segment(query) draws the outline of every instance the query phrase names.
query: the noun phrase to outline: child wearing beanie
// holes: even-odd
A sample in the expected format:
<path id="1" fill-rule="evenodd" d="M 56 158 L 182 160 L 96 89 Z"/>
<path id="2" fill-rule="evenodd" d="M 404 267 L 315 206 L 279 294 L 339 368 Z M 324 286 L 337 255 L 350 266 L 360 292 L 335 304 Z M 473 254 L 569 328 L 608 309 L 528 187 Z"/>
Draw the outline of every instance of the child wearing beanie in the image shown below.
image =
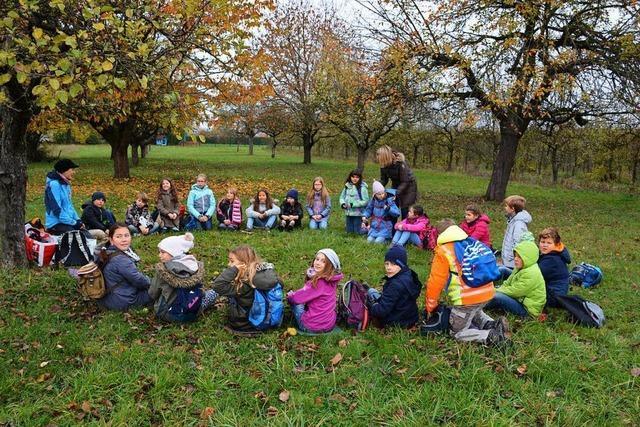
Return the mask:
<path id="1" fill-rule="evenodd" d="M 393 190 L 385 190 L 384 186 L 378 181 L 374 181 L 372 187 L 374 195 L 368 204 L 363 214 L 362 218 L 363 222 L 369 221 L 370 225 L 367 238 L 368 242 L 383 243 L 392 238 L 394 224 L 398 216 L 400 216 L 400 210 L 395 203 L 394 198 L 391 193 Z"/>
<path id="2" fill-rule="evenodd" d="M 157 317 L 166 321 L 182 323 L 195 321 L 198 315 L 211 306 L 217 297 L 217 293 L 213 290 L 203 291 L 202 286 L 204 275 L 204 268 L 203 263 L 198 261 L 194 256 L 186 253 L 194 247 L 194 236 L 190 232 L 180 236 L 173 236 L 163 239 L 158 245 L 160 262 L 155 266 L 155 275 L 151 283 L 149 294 L 154 301 L 154 310 Z"/>
<path id="3" fill-rule="evenodd" d="M 306 281 L 303 287 L 296 291 L 290 291 L 287 295 L 298 329 L 303 332 L 319 333 L 330 332 L 336 325 L 336 286 L 343 277 L 339 258 L 333 249 L 326 248 L 318 251 L 312 264 L 306 272 Z"/>
<path id="4" fill-rule="evenodd" d="M 297 227 L 301 227 L 302 223 L 303 211 L 302 205 L 298 201 L 299 194 L 295 188 L 291 188 L 287 193 L 281 209 L 280 220 L 280 230 L 290 231 Z"/>
<path id="5" fill-rule="evenodd" d="M 397 326 L 405 328 L 412 328 L 418 321 L 418 314 L 417 299 L 420 293 L 422 285 L 416 273 L 408 267 L 407 253 L 404 247 L 398 246 L 392 246 L 386 253 L 384 258 L 385 282 L 381 293 L 373 288 L 369 288 L 367 303 L 371 316 L 383 327 L 390 326 Z"/>

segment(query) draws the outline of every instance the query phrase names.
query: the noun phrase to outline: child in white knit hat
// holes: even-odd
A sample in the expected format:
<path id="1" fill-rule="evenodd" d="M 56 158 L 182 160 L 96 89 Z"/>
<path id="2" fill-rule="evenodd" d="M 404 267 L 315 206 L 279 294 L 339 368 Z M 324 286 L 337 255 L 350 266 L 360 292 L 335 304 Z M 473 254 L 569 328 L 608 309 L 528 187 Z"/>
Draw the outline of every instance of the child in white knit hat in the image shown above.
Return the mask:
<path id="1" fill-rule="evenodd" d="M 204 268 L 203 263 L 198 261 L 194 256 L 187 253 L 194 247 L 194 236 L 190 232 L 180 236 L 173 236 L 163 239 L 158 245 L 160 262 L 155 267 L 156 272 L 149 289 L 149 294 L 154 301 L 154 310 L 157 317 L 170 322 L 177 322 L 181 323 L 195 321 L 198 315 L 211 306 L 217 297 L 217 293 L 213 290 L 203 291 L 202 286 L 204 278 Z"/>
<path id="2" fill-rule="evenodd" d="M 398 216 L 400 216 L 400 210 L 395 203 L 395 190 L 385 190 L 385 187 L 379 182 L 374 180 L 372 188 L 374 194 L 363 213 L 363 222 L 369 222 L 368 242 L 383 243 L 392 238 L 394 225 Z"/>

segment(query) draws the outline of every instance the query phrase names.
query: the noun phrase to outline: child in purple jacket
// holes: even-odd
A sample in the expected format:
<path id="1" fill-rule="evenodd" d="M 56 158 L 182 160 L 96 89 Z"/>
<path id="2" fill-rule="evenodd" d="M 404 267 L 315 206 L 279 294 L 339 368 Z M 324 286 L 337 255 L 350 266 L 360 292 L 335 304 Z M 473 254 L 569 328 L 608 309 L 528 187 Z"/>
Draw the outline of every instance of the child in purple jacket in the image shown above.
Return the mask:
<path id="1" fill-rule="evenodd" d="M 332 331 L 336 323 L 336 288 L 343 275 L 340 271 L 340 261 L 336 253 L 331 249 L 321 249 L 316 255 L 312 265 L 307 271 L 306 276 L 307 280 L 302 288 L 296 291 L 291 291 L 286 295 L 290 305 L 299 330 L 303 332 L 320 333 Z"/>

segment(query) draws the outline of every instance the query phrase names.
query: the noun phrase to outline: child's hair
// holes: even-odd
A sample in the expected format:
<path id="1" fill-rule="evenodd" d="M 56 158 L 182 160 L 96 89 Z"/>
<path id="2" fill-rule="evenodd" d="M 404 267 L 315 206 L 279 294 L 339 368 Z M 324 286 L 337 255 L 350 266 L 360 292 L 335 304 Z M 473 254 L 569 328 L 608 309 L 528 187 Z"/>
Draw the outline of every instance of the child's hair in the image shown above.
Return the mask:
<path id="1" fill-rule="evenodd" d="M 504 204 L 510 207 L 515 210 L 516 213 L 520 212 L 525 209 L 526 200 L 524 197 L 517 195 L 511 195 L 504 199 Z"/>
<path id="2" fill-rule="evenodd" d="M 178 202 L 178 198 L 176 190 L 172 180 L 168 178 L 163 178 L 160 183 L 160 185 L 158 191 L 157 190 L 156 200 L 160 200 L 163 191 L 162 186 L 163 181 L 168 181 L 170 184 L 170 188 L 169 193 L 171 197 L 172 202 L 177 204 Z"/>
<path id="3" fill-rule="evenodd" d="M 144 192 L 138 192 L 136 196 L 136 200 L 138 200 L 138 199 L 143 201 L 143 203 L 148 204 L 148 197 L 146 193 Z"/>
<path id="4" fill-rule="evenodd" d="M 445 218 L 440 221 L 435 225 L 439 235 L 440 234 L 442 233 L 451 226 L 456 225 L 456 223 L 453 219 L 449 218 Z"/>
<path id="5" fill-rule="evenodd" d="M 362 180 L 363 176 L 362 175 L 362 171 L 359 169 L 353 169 L 346 178 L 345 183 L 351 183 L 351 177 L 354 176 L 358 176 L 360 179 L 356 185 L 359 190 L 362 184 Z"/>
<path id="6" fill-rule="evenodd" d="M 234 201 L 238 196 L 238 192 L 236 188 L 232 187 L 227 189 L 227 193 L 229 193 L 233 194 L 234 198 Z"/>
<path id="7" fill-rule="evenodd" d="M 540 232 L 538 236 L 538 240 L 540 240 L 544 238 L 550 238 L 555 242 L 553 243 L 558 244 L 561 242 L 561 238 L 557 229 L 557 228 L 553 227 L 549 227 L 544 229 Z"/>
<path id="8" fill-rule="evenodd" d="M 315 192 L 314 185 L 318 180 L 322 184 L 321 195 L 322 202 L 326 204 L 326 202 L 329 197 L 329 193 L 327 188 L 322 177 L 318 176 L 319 177 L 315 177 L 312 183 L 311 189 L 307 196 L 307 204 L 312 207 L 314 199 Z"/>
<path id="9" fill-rule="evenodd" d="M 480 209 L 477 205 L 472 203 L 473 204 L 468 204 L 465 208 L 465 212 L 467 211 L 472 212 L 474 215 L 478 216 L 482 215 L 482 211 Z"/>
<path id="10" fill-rule="evenodd" d="M 196 180 L 202 178 L 203 178 L 206 182 L 207 178 L 206 174 L 201 173 L 196 176 Z"/>
<path id="11" fill-rule="evenodd" d="M 419 217 L 424 215 L 424 210 L 422 206 L 420 205 L 414 205 L 409 209 L 412 210 L 414 213 L 414 215 Z"/>
<path id="12" fill-rule="evenodd" d="M 128 227 L 125 223 L 121 222 L 116 222 L 108 228 L 108 232 L 110 237 L 112 237 L 116 231 L 117 229 L 124 228 L 128 230 L 126 231 L 129 231 Z"/>
<path id="13" fill-rule="evenodd" d="M 257 269 L 257 265 L 261 263 L 262 259 L 258 256 L 253 248 L 247 245 L 240 245 L 230 251 L 229 253 L 234 255 L 241 263 L 245 264 L 245 267 L 239 270 L 234 280 L 236 286 L 236 290 L 239 290 L 242 286 L 242 282 L 248 282 L 252 288 L 254 287 L 253 282 Z"/>
<path id="14" fill-rule="evenodd" d="M 315 255 L 321 254 L 325 259 L 325 266 L 323 270 L 316 273 L 311 280 L 313 289 L 317 287 L 317 282 L 321 279 L 329 280 L 335 273 L 335 269 L 333 265 L 330 261 L 325 255 L 319 252 Z"/>
<path id="15" fill-rule="evenodd" d="M 266 189 L 263 188 L 258 190 L 256 194 L 254 199 L 253 206 L 254 211 L 259 211 L 259 194 L 263 191 L 266 195 L 266 199 L 265 204 L 267 209 L 271 209 L 273 206 L 273 202 L 269 193 Z"/>
<path id="16" fill-rule="evenodd" d="M 382 145 L 384 146 L 379 147 L 376 152 L 376 156 L 379 163 L 382 168 L 386 167 L 390 165 L 395 161 L 395 157 L 393 152 L 391 148 L 387 145 Z"/>

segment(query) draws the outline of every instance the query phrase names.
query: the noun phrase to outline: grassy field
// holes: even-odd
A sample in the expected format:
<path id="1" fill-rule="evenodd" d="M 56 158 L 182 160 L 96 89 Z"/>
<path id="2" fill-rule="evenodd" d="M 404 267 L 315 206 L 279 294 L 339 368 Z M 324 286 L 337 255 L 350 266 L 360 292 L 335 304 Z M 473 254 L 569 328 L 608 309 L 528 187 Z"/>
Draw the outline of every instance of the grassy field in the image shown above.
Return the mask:
<path id="1" fill-rule="evenodd" d="M 578 191 L 511 183 L 508 193 L 524 194 L 533 217 L 532 232 L 557 225 L 576 263 L 585 260 L 602 266 L 606 278 L 597 289 L 574 291 L 601 304 L 607 316 L 606 326 L 598 330 L 575 326 L 559 311 L 550 311 L 547 322 L 511 320 L 514 345 L 502 351 L 457 343 L 447 337 L 423 337 L 402 330 L 370 331 L 357 335 L 346 332 L 319 337 L 287 336 L 276 330 L 256 339 L 237 338 L 223 331 L 224 311 L 214 311 L 191 326 L 161 324 L 147 311 L 124 313 L 101 312 L 94 304 L 81 300 L 65 270 L 3 271 L 0 287 L 0 425 L 67 425 L 81 423 L 117 425 L 432 425 L 637 425 L 640 418 L 640 338 L 637 321 L 639 299 L 640 201 L 637 196 Z M 337 204 L 337 196 L 352 164 L 315 158 L 312 166 L 301 165 L 301 155 L 281 154 L 274 160 L 260 147 L 252 158 L 232 147 L 155 147 L 127 181 L 113 181 L 107 146 L 68 147 L 61 152 L 80 164 L 73 186 L 76 208 L 95 190 L 103 190 L 119 219 L 139 189 L 155 194 L 161 176 L 175 177 L 184 200 L 191 182 L 198 172 L 208 173 L 215 195 L 221 196 L 229 184 L 240 188 L 244 207 L 257 188 L 265 185 L 280 199 L 292 185 L 305 194 L 317 174 L 325 178 Z M 343 214 L 335 209 L 327 232 L 196 233 L 195 255 L 205 262 L 208 279 L 225 267 L 227 250 L 240 243 L 252 244 L 265 259 L 274 262 L 288 290 L 301 287 L 304 271 L 319 248 L 332 247 L 341 257 L 344 273 L 377 285 L 383 274 L 384 247 L 368 245 L 364 239 L 345 236 Z M 421 170 L 416 172 L 423 205 L 433 221 L 448 216 L 461 220 L 465 203 L 479 201 L 493 220 L 491 227 L 494 245 L 500 246 L 505 223 L 499 204 L 480 201 L 487 183 L 485 179 Z M 42 163 L 29 167 L 27 217 L 44 215 L 42 197 L 44 178 L 51 165 Z M 150 273 L 157 258 L 158 236 L 134 239 L 134 248 L 142 256 L 142 269 Z M 424 281 L 432 255 L 410 248 L 408 261 Z M 378 174 L 377 165 L 368 164 L 364 176 L 369 185 Z M 331 360 L 339 353 L 342 359 L 334 367 Z"/>

